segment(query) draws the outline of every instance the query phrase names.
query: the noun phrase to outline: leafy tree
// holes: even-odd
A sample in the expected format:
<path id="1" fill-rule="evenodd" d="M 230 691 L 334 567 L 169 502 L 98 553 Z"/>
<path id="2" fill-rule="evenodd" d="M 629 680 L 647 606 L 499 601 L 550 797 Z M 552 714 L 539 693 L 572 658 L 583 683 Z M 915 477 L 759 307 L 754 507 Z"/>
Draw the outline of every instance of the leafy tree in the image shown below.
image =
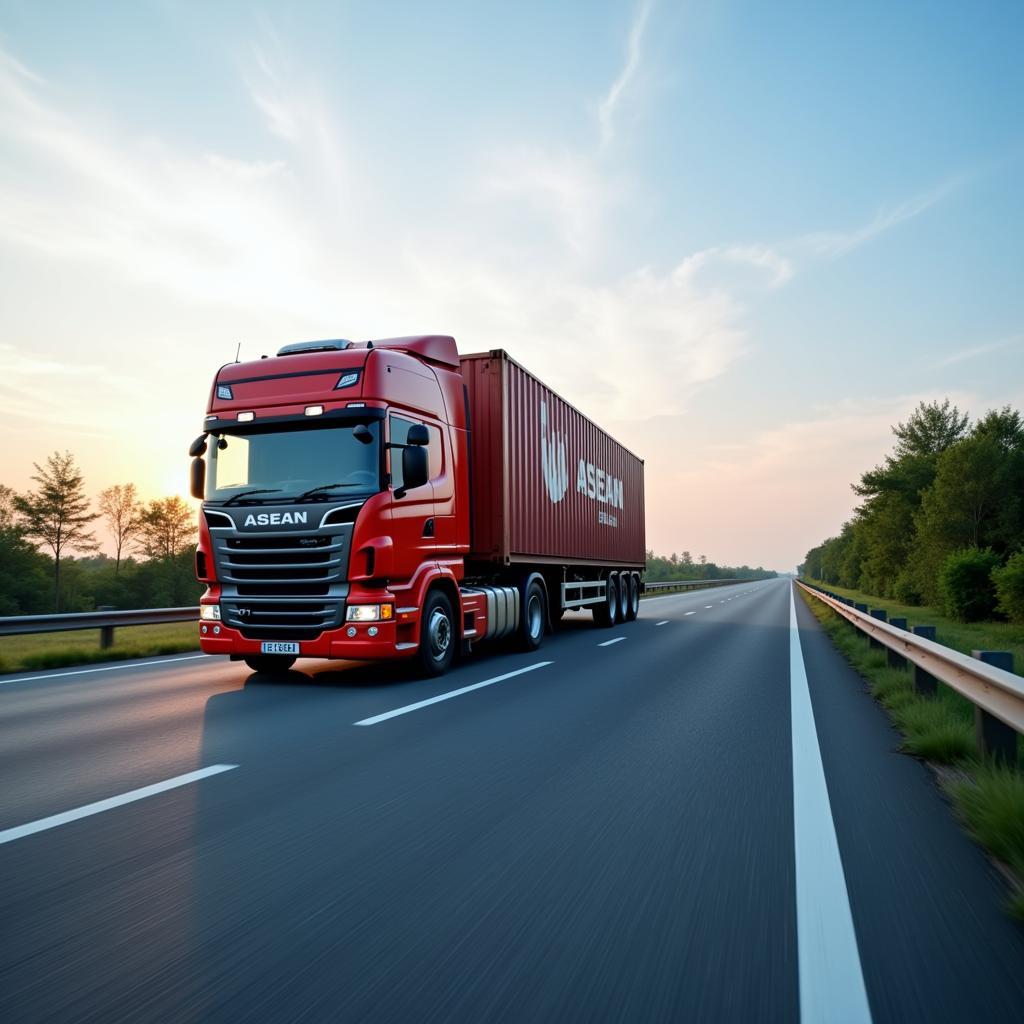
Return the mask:
<path id="1" fill-rule="evenodd" d="M 939 573 L 939 587 L 947 613 L 964 622 L 978 621 L 991 618 L 996 606 L 996 592 L 992 576 L 999 563 L 998 556 L 989 550 L 983 550 L 975 547 L 952 552 L 945 560 Z"/>
<path id="2" fill-rule="evenodd" d="M 921 402 L 906 423 L 899 423 L 891 429 L 898 440 L 895 450 L 895 461 L 922 456 L 938 455 L 964 436 L 968 425 L 968 415 L 960 413 L 956 406 L 952 406 L 946 398 L 940 405 L 937 401 L 930 403 Z"/>
<path id="3" fill-rule="evenodd" d="M 26 540 L 22 529 L 17 522 L 14 503 L 15 493 L 10 487 L 0 484 L 0 615 L 32 614 L 47 611 L 45 595 L 50 568 L 47 559 Z"/>
<path id="4" fill-rule="evenodd" d="M 62 558 L 68 550 L 91 551 L 97 548 L 94 534 L 87 528 L 98 516 L 90 511 L 88 499 L 84 492 L 83 478 L 71 453 L 67 450 L 63 455 L 57 451 L 48 457 L 45 468 L 34 462 L 36 473 L 32 478 L 39 486 L 39 490 L 13 497 L 13 505 L 21 517 L 23 531 L 26 537 L 35 539 L 51 549 L 54 562 L 54 609 L 60 611 L 60 579 Z"/>
<path id="5" fill-rule="evenodd" d="M 99 493 L 99 508 L 114 541 L 115 553 L 115 574 L 119 573 L 124 549 L 127 545 L 138 533 L 142 509 L 134 483 L 112 485 Z"/>
<path id="6" fill-rule="evenodd" d="M 170 561 L 174 559 L 196 543 L 197 530 L 195 513 L 179 496 L 152 500 L 141 514 L 136 545 L 150 559 Z"/>
<path id="7" fill-rule="evenodd" d="M 1024 623 L 1024 549 L 1009 558 L 1005 566 L 995 569 L 992 574 L 992 580 L 995 586 L 999 609 L 1014 623 Z"/>

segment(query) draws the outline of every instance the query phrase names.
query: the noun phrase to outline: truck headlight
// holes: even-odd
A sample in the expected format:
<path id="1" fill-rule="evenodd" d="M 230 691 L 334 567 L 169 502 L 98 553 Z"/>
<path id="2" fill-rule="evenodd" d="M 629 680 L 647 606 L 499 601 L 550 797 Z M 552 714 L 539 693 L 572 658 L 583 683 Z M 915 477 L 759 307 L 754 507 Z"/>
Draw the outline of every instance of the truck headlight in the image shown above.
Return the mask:
<path id="1" fill-rule="evenodd" d="M 200 606 L 200 620 L 215 620 L 219 621 L 221 618 L 221 613 L 219 605 L 213 604 L 205 604 Z"/>
<path id="2" fill-rule="evenodd" d="M 346 610 L 346 620 L 350 622 L 371 622 L 392 620 L 393 616 L 393 604 L 374 604 L 372 605 L 349 605 Z"/>

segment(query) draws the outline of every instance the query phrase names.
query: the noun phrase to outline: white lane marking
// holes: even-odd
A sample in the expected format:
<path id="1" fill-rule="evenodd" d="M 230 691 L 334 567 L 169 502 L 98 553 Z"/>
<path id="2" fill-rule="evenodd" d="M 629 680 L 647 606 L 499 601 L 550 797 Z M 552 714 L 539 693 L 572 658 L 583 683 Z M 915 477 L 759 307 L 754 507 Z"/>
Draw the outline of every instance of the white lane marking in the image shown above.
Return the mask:
<path id="1" fill-rule="evenodd" d="M 712 609 L 713 607 L 713 605 L 709 605 L 705 606 L 705 609 Z"/>
<path id="2" fill-rule="evenodd" d="M 204 654 L 197 654 L 140 663 L 128 659 L 113 665 L 40 675 L 24 676 L 0 680 L 0 685 L 19 682 L 32 682 L 38 680 L 92 673 L 110 671 L 117 669 L 136 668 L 144 668 L 154 665 L 159 665 L 203 658 L 208 656 Z"/>
<path id="3" fill-rule="evenodd" d="M 622 641 L 627 638 L 624 636 L 620 636 L 598 644 L 599 647 L 607 647 Z"/>
<path id="4" fill-rule="evenodd" d="M 353 723 L 359 726 L 370 726 L 464 694 L 553 664 L 551 661 L 542 661 L 535 664 L 430 698 L 364 719 Z"/>
<path id="5" fill-rule="evenodd" d="M 791 718 L 797 935 L 801 1021 L 808 1022 L 871 1022 L 871 1017 L 821 756 L 791 587 L 790 636 Z"/>
<path id="6" fill-rule="evenodd" d="M 690 616 L 696 614 L 696 612 L 694 611 L 689 611 L 683 614 L 685 614 L 685 616 Z"/>
<path id="7" fill-rule="evenodd" d="M 18 839 L 130 803 L 237 768 L 235 764 L 217 764 L 119 795 L 51 816 L 23 825 L 0 831 L 0 845 Z"/>
<path id="8" fill-rule="evenodd" d="M 655 625 L 659 627 L 667 624 L 672 620 L 663 620 L 661 621 L 656 623 Z"/>

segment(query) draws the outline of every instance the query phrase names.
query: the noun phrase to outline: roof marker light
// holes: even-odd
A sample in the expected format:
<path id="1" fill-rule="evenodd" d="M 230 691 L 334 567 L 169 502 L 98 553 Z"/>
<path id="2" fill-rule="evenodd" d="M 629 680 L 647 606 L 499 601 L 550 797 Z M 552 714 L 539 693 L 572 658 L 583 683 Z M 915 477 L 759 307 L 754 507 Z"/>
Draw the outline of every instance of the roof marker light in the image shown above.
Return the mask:
<path id="1" fill-rule="evenodd" d="M 324 407 L 321 405 L 314 405 L 312 406 L 307 406 L 304 411 L 306 416 L 315 416 L 322 415 L 324 411 Z"/>
<path id="2" fill-rule="evenodd" d="M 347 404 L 347 408 L 365 408 L 365 402 L 351 402 Z"/>
<path id="3" fill-rule="evenodd" d="M 237 417 L 238 422 L 248 422 L 254 420 L 254 412 L 250 411 L 245 412 L 240 412 Z"/>

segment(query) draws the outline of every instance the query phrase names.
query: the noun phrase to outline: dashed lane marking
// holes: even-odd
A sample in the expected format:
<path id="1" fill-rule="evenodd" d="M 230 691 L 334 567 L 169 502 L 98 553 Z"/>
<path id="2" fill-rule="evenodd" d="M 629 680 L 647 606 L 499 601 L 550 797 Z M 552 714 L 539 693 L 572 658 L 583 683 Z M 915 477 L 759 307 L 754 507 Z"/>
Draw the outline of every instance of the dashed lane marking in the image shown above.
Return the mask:
<path id="1" fill-rule="evenodd" d="M 358 721 L 354 724 L 360 726 L 371 726 L 390 719 L 407 714 L 440 702 L 449 700 L 478 689 L 498 683 L 553 664 L 551 661 L 542 661 L 526 667 L 510 672 L 433 697 Z"/>
<path id="2" fill-rule="evenodd" d="M 130 803 L 237 768 L 235 764 L 217 764 L 99 801 L 0 832 L 0 845 Z"/>

